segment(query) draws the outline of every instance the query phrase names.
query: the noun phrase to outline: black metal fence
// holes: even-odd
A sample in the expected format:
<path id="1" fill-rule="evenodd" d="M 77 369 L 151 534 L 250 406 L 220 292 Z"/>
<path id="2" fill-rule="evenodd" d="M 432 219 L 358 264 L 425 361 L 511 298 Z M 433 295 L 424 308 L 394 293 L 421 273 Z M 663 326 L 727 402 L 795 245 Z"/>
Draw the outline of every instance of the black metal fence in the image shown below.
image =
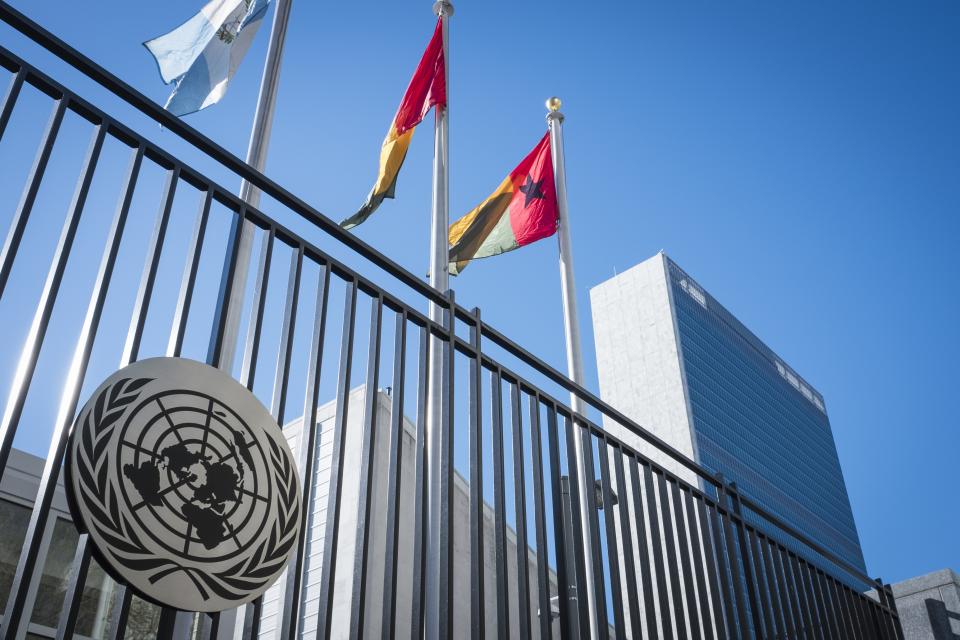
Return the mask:
<path id="1" fill-rule="evenodd" d="M 33 90 L 51 109 L 33 163 L 15 159 L 27 172 L 0 254 L 0 300 L 8 352 L 0 382 L 7 390 L 0 428 L 0 474 L 4 473 L 16 438 L 49 433 L 49 449 L 3 610 L 2 638 L 24 637 L 70 426 L 84 391 L 117 366 L 150 355 L 192 356 L 217 366 L 224 362 L 224 329 L 243 221 L 254 224 L 256 239 L 243 310 L 245 333 L 233 373 L 268 404 L 281 426 L 302 415 L 299 453 L 305 505 L 323 500 L 323 509 L 304 509 L 304 534 L 279 594 L 269 633 L 281 637 L 459 637 L 473 637 L 828 638 L 903 638 L 891 592 L 789 527 L 728 483 L 695 464 L 487 324 L 476 309 L 468 311 L 367 245 L 59 40 L 2 2 L 2 20 L 236 176 L 248 180 L 326 241 L 335 241 L 390 277 L 405 294 L 393 294 L 119 122 L 0 46 L 0 64 L 11 76 L 0 106 L 0 146 L 26 90 Z M 48 167 L 68 120 L 91 136 L 65 219 L 37 206 L 44 188 L 61 180 Z M 442 361 L 443 396 L 439 445 L 440 522 L 437 549 L 427 547 L 427 368 Z M 655 446 L 685 471 L 677 474 L 647 458 L 547 392 L 548 387 L 573 392 L 607 421 Z M 73 637 L 92 558 L 87 536 L 81 534 L 64 595 L 55 637 Z M 127 638 L 133 592 L 118 584 L 103 637 Z M 266 610 L 260 601 L 247 607 L 238 634 L 264 638 Z M 197 637 L 233 637 L 216 616 L 197 616 L 190 631 Z M 92 213 L 92 190 L 111 187 L 119 201 L 111 218 Z M 31 228 L 61 228 L 49 254 L 31 251 Z M 169 637 L 177 627 L 177 612 L 162 611 L 154 632 Z M 321 497 L 317 492 L 321 443 L 330 454 Z M 440 597 L 429 603 L 426 571 L 435 565 Z M 347 465 L 350 436 L 359 436 L 359 465 Z M 334 403 L 333 421 L 321 422 L 317 410 L 327 399 Z M 108 151 L 127 155 L 117 168 L 104 168 Z M 443 323 L 428 319 L 428 303 L 446 310 Z M 307 580 L 313 556 L 321 557 L 316 585 Z M 148 224 L 139 209 L 151 203 L 160 209 Z M 378 491 L 386 491 L 384 514 L 372 506 Z M 362 403 L 351 401 L 353 386 L 363 384 Z M 196 214 L 182 214 L 182 202 L 193 200 Z M 388 411 L 378 401 L 387 383 Z"/>

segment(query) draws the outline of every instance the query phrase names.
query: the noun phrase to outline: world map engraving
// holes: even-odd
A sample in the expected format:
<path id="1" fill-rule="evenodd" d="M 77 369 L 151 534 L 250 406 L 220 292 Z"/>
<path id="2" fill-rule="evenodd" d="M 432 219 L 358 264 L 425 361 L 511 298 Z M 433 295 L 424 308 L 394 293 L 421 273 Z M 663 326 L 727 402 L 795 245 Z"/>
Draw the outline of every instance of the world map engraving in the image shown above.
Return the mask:
<path id="1" fill-rule="evenodd" d="M 183 443 L 167 446 L 160 451 L 158 457 L 141 462 L 139 466 L 132 463 L 125 464 L 122 471 L 139 493 L 145 503 L 159 507 L 165 505 L 161 488 L 161 477 L 165 469 L 170 470 L 177 479 L 172 487 L 184 487 L 186 500 L 179 509 L 184 519 L 192 523 L 196 533 L 205 548 L 212 549 L 225 540 L 231 533 L 225 515 L 227 508 L 240 499 L 244 479 L 245 467 L 243 461 L 252 464 L 250 451 L 240 432 L 233 431 L 231 459 L 215 460 L 213 455 L 205 454 L 205 447 L 191 447 Z"/>

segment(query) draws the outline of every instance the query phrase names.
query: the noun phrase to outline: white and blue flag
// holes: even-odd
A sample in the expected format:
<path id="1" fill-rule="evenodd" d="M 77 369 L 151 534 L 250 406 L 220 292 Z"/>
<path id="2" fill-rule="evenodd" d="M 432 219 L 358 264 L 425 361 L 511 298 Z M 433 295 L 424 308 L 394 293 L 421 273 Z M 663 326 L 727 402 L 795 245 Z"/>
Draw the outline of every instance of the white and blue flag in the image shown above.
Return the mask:
<path id="1" fill-rule="evenodd" d="M 143 43 L 155 58 L 164 83 L 176 83 L 165 107 L 175 115 L 180 116 L 195 112 L 218 102 L 225 94 L 230 81 L 247 51 L 265 15 L 270 0 L 211 0 L 199 13 L 173 31 Z"/>

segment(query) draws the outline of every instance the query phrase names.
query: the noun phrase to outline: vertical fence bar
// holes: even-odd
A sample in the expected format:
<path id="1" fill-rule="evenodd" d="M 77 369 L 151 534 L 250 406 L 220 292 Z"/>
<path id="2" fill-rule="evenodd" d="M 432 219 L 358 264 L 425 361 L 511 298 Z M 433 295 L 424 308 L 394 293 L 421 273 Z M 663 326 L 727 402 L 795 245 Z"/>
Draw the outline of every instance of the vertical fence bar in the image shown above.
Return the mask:
<path id="1" fill-rule="evenodd" d="M 675 620 L 678 639 L 685 640 L 688 636 L 685 617 L 683 613 L 683 599 L 680 582 L 680 575 L 675 544 L 676 539 L 671 514 L 671 509 L 667 486 L 668 482 L 664 472 L 658 470 L 654 475 L 653 479 L 658 489 L 660 509 L 662 518 L 665 551 L 669 573 Z"/>
<path id="2" fill-rule="evenodd" d="M 852 600 L 855 613 L 858 632 L 858 636 L 866 640 L 873 640 L 872 636 L 868 632 L 869 628 L 864 609 L 864 602 L 865 596 L 851 589 L 848 593 Z"/>
<path id="3" fill-rule="evenodd" d="M 786 548 L 784 557 L 785 565 L 785 571 L 789 587 L 795 595 L 799 609 L 798 637 L 813 637 L 812 633 L 813 625 L 806 593 L 799 572 L 796 554 Z"/>
<path id="4" fill-rule="evenodd" d="M 642 467 L 652 550 L 656 572 L 658 597 L 661 623 L 663 637 L 669 640 L 673 639 L 673 628 L 671 622 L 674 617 L 673 611 L 670 606 L 666 572 L 664 564 L 664 554 L 660 531 L 660 521 L 656 503 L 656 496 L 653 473 L 649 463 L 643 462 Z M 682 638 L 682 623 L 678 621 L 677 626 Z"/>
<path id="5" fill-rule="evenodd" d="M 777 633 L 773 617 L 773 608 L 771 600 L 771 591 L 769 587 L 769 577 L 764 570 L 764 562 L 761 550 L 759 537 L 753 529 L 748 529 L 747 534 L 754 571 L 754 575 L 759 596 L 759 603 L 765 635 L 760 635 L 760 629 L 756 630 L 759 637 L 775 637 Z"/>
<path id="6" fill-rule="evenodd" d="M 441 380 L 442 395 L 441 410 L 439 497 L 439 563 L 438 590 L 439 638 L 453 637 L 454 551 L 454 413 L 455 407 L 456 307 L 454 290 L 447 290 L 447 308 L 444 314 L 446 334 L 443 339 L 443 360 Z"/>
<path id="7" fill-rule="evenodd" d="M 373 460 L 375 452 L 378 424 L 380 349 L 381 345 L 382 311 L 382 296 L 372 300 L 369 332 L 368 357 L 364 394 L 365 398 L 364 416 L 361 424 L 362 436 L 359 489 L 358 494 L 358 515 L 355 532 L 355 544 L 349 636 L 353 639 L 362 638 L 365 624 L 366 594 L 366 575 L 367 571 L 371 501 L 373 489 Z"/>
<path id="8" fill-rule="evenodd" d="M 578 605 L 578 621 L 580 637 L 587 638 L 593 634 L 589 613 L 589 601 L 585 590 L 594 588 L 588 582 L 583 554 L 577 551 L 589 548 L 583 537 L 584 528 L 581 519 L 580 503 L 586 498 L 579 495 L 579 478 L 584 461 L 577 459 L 575 440 L 575 428 L 573 414 L 564 415 L 564 425 L 568 475 L 565 487 L 569 494 L 568 506 L 570 514 L 564 513 L 565 526 L 568 521 L 572 535 L 565 553 L 569 553 L 576 568 L 576 593 Z"/>
<path id="9" fill-rule="evenodd" d="M 160 208 L 146 254 L 147 256 L 134 304 L 131 321 L 121 358 L 121 364 L 127 364 L 134 360 L 140 348 L 146 316 L 151 299 L 162 248 L 165 238 L 171 210 L 180 176 L 180 169 L 178 165 L 167 172 Z"/>
<path id="10" fill-rule="evenodd" d="M 401 496 L 401 481 L 403 466 L 402 452 L 404 429 L 404 412 L 407 316 L 405 311 L 396 312 L 396 322 L 394 338 L 394 356 L 387 475 L 387 508 L 385 532 L 386 547 L 384 561 L 384 595 L 382 605 L 381 637 L 385 640 L 395 637 L 397 576 L 399 528 L 397 523 Z"/>
<path id="11" fill-rule="evenodd" d="M 847 586 L 842 584 L 841 589 L 847 602 L 850 613 L 851 620 L 854 631 L 853 637 L 859 640 L 866 640 L 866 636 L 862 631 L 862 622 L 860 619 L 860 614 L 856 597 L 852 590 Z"/>
<path id="12" fill-rule="evenodd" d="M 700 528 L 697 521 L 693 500 L 692 491 L 689 487 L 681 487 L 682 494 L 692 555 L 692 563 L 699 597 L 698 602 L 699 616 L 703 625 L 703 632 L 705 636 L 712 636 L 713 622 L 710 613 L 710 605 L 705 575 L 705 569 L 701 549 L 699 532 Z"/>
<path id="13" fill-rule="evenodd" d="M 15 435 L 66 268 L 97 163 L 102 149 L 108 125 L 103 124 L 95 127 L 76 188 L 28 335 L 25 341 L 0 429 L 0 473 L 6 466 L 7 457 Z M 25 537 L 26 542 L 21 552 L 11 585 L 3 623 L 3 635 L 8 640 L 14 640 L 25 622 L 22 616 L 28 590 L 33 578 L 41 543 L 67 442 L 72 413 L 71 391 L 67 389 L 67 394 L 63 399 L 39 484 L 39 489 Z M 88 310 L 88 319 L 94 312 L 98 321 L 101 306 L 95 295 Z M 75 357 L 82 358 L 82 353 L 78 351 Z"/>
<path id="14" fill-rule="evenodd" d="M 350 389 L 358 282 L 354 279 L 346 283 L 346 290 L 340 352 L 340 362 L 337 387 L 332 459 L 327 501 L 326 522 L 321 577 L 317 637 L 325 640 L 330 637 L 332 625 L 335 574 L 336 570 L 343 471 L 342 465 L 345 457 L 346 435 Z"/>
<path id="15" fill-rule="evenodd" d="M 782 593 L 771 555 L 770 544 L 767 536 L 760 536 L 758 541 L 759 551 L 764 567 L 764 572 L 769 593 L 769 599 L 773 621 L 773 629 L 776 636 L 786 637 L 789 631 L 790 625 L 788 618 L 789 614 L 786 610 L 787 605 L 782 597 Z"/>
<path id="16" fill-rule="evenodd" d="M 507 571 L 507 550 L 505 504 L 505 483 L 503 439 L 502 394 L 501 377 L 498 370 L 492 370 L 490 374 L 491 400 L 491 416 L 494 502 L 495 520 L 495 554 L 497 587 L 496 591 L 497 605 L 497 637 L 504 638 L 510 635 Z"/>
<path id="17" fill-rule="evenodd" d="M 152 296 L 152 290 L 166 229 L 173 191 L 168 188 L 162 226 L 154 236 L 154 241 L 159 240 L 158 249 L 148 260 L 150 267 L 143 282 L 150 281 L 147 287 L 141 287 L 137 305 L 141 319 L 134 344 L 134 350 L 130 352 L 130 358 L 136 358 L 138 353 L 149 302 Z M 222 368 L 223 352 L 224 319 L 231 299 L 232 282 L 221 282 L 220 288 L 209 340 L 206 361 L 210 366 Z M 223 271 L 232 275 L 237 269 L 237 252 L 241 233 L 247 213 L 245 208 L 241 207 L 232 218 L 228 241 L 224 254 Z M 197 615 L 187 612 L 174 612 L 174 633 L 179 639 L 191 631 L 194 622 L 198 619 Z M 170 611 L 170 607 L 163 607 L 163 615 Z M 191 524 L 187 532 L 188 539 L 192 530 Z M 254 626 L 260 624 L 258 619 L 253 621 Z M 143 305 L 138 304 L 142 293 Z M 273 417 L 278 418 L 275 411 Z M 132 343 L 128 339 L 128 346 Z"/>
<path id="18" fill-rule="evenodd" d="M 241 206 L 232 219 L 229 234 L 229 240 L 224 255 L 223 273 L 230 275 L 231 281 L 221 281 L 212 325 L 206 361 L 212 366 L 222 368 L 223 356 L 223 346 L 226 321 L 233 290 L 233 274 L 237 271 L 238 251 L 243 229 L 246 223 L 247 211 L 246 206 Z M 153 268 L 155 274 L 155 264 Z"/>
<path id="19" fill-rule="evenodd" d="M 63 97 L 57 100 L 46 128 L 43 137 L 16 210 L 13 215 L 7 235 L 0 253 L 0 299 L 2 299 L 8 279 L 37 196 L 49 159 L 69 102 L 69 98 Z M 0 459 L 0 470 L 5 469 L 5 459 Z"/>
<path id="20" fill-rule="evenodd" d="M 291 255 L 281 329 L 281 340 L 278 350 L 271 404 L 271 411 L 278 424 L 282 427 L 285 421 L 291 356 L 296 327 L 296 319 L 298 309 L 303 258 L 303 246 L 298 246 Z"/>
<path id="21" fill-rule="evenodd" d="M 850 638 L 857 640 L 863 640 L 863 636 L 860 630 L 860 626 L 855 601 L 846 585 L 840 584 L 839 589 L 847 611 L 850 622 L 850 626 L 852 631 Z"/>
<path id="22" fill-rule="evenodd" d="M 618 501 L 620 526 L 626 583 L 626 594 L 630 615 L 630 633 L 632 637 L 641 637 L 643 633 L 638 594 L 633 538 L 631 528 L 632 514 L 629 508 L 629 492 L 625 477 L 623 460 L 624 452 L 616 446 L 613 450 L 616 483 L 620 496 Z M 642 519 L 642 511 L 637 505 L 633 514 Z M 645 597 L 649 598 L 651 594 L 649 590 L 645 592 Z"/>
<path id="23" fill-rule="evenodd" d="M 82 533 L 76 549 L 71 574 L 64 597 L 64 601 L 59 619 L 55 639 L 62 640 L 73 637 L 79 608 L 79 603 L 82 593 L 91 558 L 91 553 L 87 533 Z"/>
<path id="24" fill-rule="evenodd" d="M 868 604 L 869 610 L 871 614 L 871 621 L 875 632 L 875 636 L 881 640 L 886 640 L 890 637 L 888 628 L 886 622 L 885 612 L 883 609 L 883 595 L 876 587 L 876 582 L 873 590 L 876 590 L 879 601 L 873 603 L 869 594 L 867 594 Z"/>
<path id="25" fill-rule="evenodd" d="M 738 608 L 731 582 L 734 581 L 731 560 L 728 553 L 729 548 L 726 544 L 722 517 L 718 506 L 710 505 L 708 511 L 717 563 L 717 573 L 720 583 L 727 632 L 730 638 L 740 638 Z M 721 489 L 717 488 L 719 494 Z"/>
<path id="26" fill-rule="evenodd" d="M 300 528 L 301 534 L 298 539 L 295 557 L 288 569 L 282 601 L 284 605 L 281 617 L 281 638 L 294 638 L 301 631 L 300 608 L 303 595 L 303 582 L 309 520 L 314 498 L 316 454 L 316 446 L 318 434 L 317 415 L 320 381 L 322 371 L 330 272 L 329 264 L 323 262 L 320 267 L 316 296 L 313 328 L 306 383 L 298 462 L 302 484 L 302 504 Z M 262 282 L 265 269 L 261 267 L 257 286 Z M 254 301 L 255 309 L 258 303 Z"/>
<path id="27" fill-rule="evenodd" d="M 523 438 L 521 414 L 520 390 L 518 381 L 510 383 L 511 417 L 513 444 L 514 482 L 515 495 L 514 500 L 516 516 L 516 539 L 518 606 L 518 628 L 521 637 L 527 638 L 531 636 L 529 582 L 529 551 L 527 534 L 526 497 Z"/>
<path id="28" fill-rule="evenodd" d="M 590 537 L 588 544 L 585 548 L 591 553 L 593 561 L 593 589 L 597 606 L 597 633 L 602 637 L 608 635 L 608 621 L 600 536 L 599 531 L 597 495 L 596 488 L 597 484 L 593 456 L 593 439 L 589 426 L 585 424 L 576 424 L 577 418 L 573 416 L 574 430 L 579 432 L 583 448 L 582 452 L 583 458 L 579 463 L 582 467 L 587 480 L 586 487 L 586 495 L 582 497 L 586 504 L 586 512 L 589 516 L 588 528 Z"/>
<path id="29" fill-rule="evenodd" d="M 263 236 L 254 301 L 250 309 L 251 317 L 248 328 L 244 359 L 239 380 L 248 390 L 252 391 L 255 384 L 264 313 L 264 303 L 267 282 L 272 261 L 272 251 L 274 239 L 274 229 L 270 228 Z M 251 640 L 258 637 L 261 618 L 262 596 L 243 607 L 241 638 Z M 236 270 L 237 266 L 236 248 L 238 246 L 246 224 L 243 208 L 231 226 L 230 237 L 235 239 L 232 252 L 228 252 L 225 257 L 224 272 L 229 268 Z M 227 282 L 221 278 L 220 291 L 213 327 L 221 327 L 220 334 L 225 330 L 225 315 L 229 307 L 229 297 L 224 295 L 227 286 L 232 287 L 233 281 Z M 308 512 L 305 508 L 303 514 L 305 518 Z M 305 499 L 303 504 L 309 504 Z M 229 261 L 233 262 L 232 268 Z"/>
<path id="30" fill-rule="evenodd" d="M 788 550 L 786 559 L 788 560 L 786 569 L 790 574 L 794 592 L 796 593 L 800 608 L 801 621 L 801 632 L 799 635 L 806 637 L 812 637 L 813 623 L 806 590 L 804 587 L 799 571 L 797 557 L 794 553 Z"/>
<path id="31" fill-rule="evenodd" d="M 274 229 L 270 228 L 263 236 L 259 258 L 251 308 L 251 316 L 248 327 L 241 367 L 240 380 L 252 392 L 255 379 L 265 308 L 275 236 Z"/>
<path id="32" fill-rule="evenodd" d="M 676 527 L 680 566 L 683 581 L 687 615 L 689 619 L 690 635 L 695 640 L 701 640 L 700 622 L 697 613 L 697 603 L 691 564 L 687 532 L 683 512 L 683 505 L 677 480 L 664 478 L 665 483 L 669 485 L 673 517 Z"/>
<path id="33" fill-rule="evenodd" d="M 69 209 L 61 231 L 60 235 L 28 333 L 25 339 L 14 377 L 10 384 L 10 390 L 3 416 L 0 420 L 0 474 L 5 469 L 36 366 L 73 244 L 77 229 L 104 141 L 108 125 L 100 125 L 95 127 Z M 2 279 L 0 279 L 0 295 L 2 295 Z"/>
<path id="34" fill-rule="evenodd" d="M 781 546 L 771 540 L 771 551 L 780 591 L 781 601 L 783 603 L 787 620 L 787 633 L 791 636 L 799 635 L 802 623 L 796 595 L 789 582 Z"/>
<path id="35" fill-rule="evenodd" d="M 60 420 L 72 421 L 85 375 L 106 296 L 107 289 L 111 280 L 134 188 L 143 157 L 143 147 L 141 146 L 132 152 L 116 212 L 112 221 L 88 308 L 77 343 L 69 375 L 64 388 Z M 83 533 L 78 540 L 77 557 L 57 630 L 58 637 L 69 637 L 73 632 L 88 568 L 90 552 L 88 535 Z"/>
<path id="36" fill-rule="evenodd" d="M 190 245 L 173 321 L 171 334 L 168 342 L 167 356 L 180 357 L 194 289 L 213 195 L 213 187 L 208 187 L 204 194 L 200 207 Z"/>
<path id="37" fill-rule="evenodd" d="M 3 135 L 12 113 L 14 107 L 21 91 L 26 73 L 21 67 L 13 77 L 0 107 L 0 141 L 2 141 Z"/>
<path id="38" fill-rule="evenodd" d="M 605 439 L 599 437 L 598 442 L 601 483 L 602 507 L 603 512 L 607 547 L 608 569 L 610 583 L 612 608 L 616 635 L 617 638 L 626 638 L 626 632 L 622 597 L 623 593 L 619 563 L 620 547 L 618 543 L 616 526 L 614 514 L 614 499 L 621 503 L 626 501 L 625 495 L 615 497 L 611 487 L 610 476 L 609 445 Z M 606 606 L 606 601 L 598 601 L 599 605 Z M 625 550 L 624 556 L 628 555 Z M 593 565 L 597 567 L 602 565 Z"/>
<path id="39" fill-rule="evenodd" d="M 841 625 L 844 631 L 844 636 L 848 638 L 855 638 L 855 632 L 845 596 L 844 590 L 840 584 L 830 575 L 828 580 L 841 620 Z"/>
<path id="40" fill-rule="evenodd" d="M 108 636 L 112 640 L 124 640 L 133 594 L 131 588 L 125 585 L 118 584 L 114 601 L 114 607 L 111 616 L 109 627 L 110 630 Z"/>
<path id="41" fill-rule="evenodd" d="M 173 640 L 176 625 L 177 611 L 169 608 L 163 608 L 160 617 L 158 625 L 156 639 L 159 640 Z"/>
<path id="42" fill-rule="evenodd" d="M 180 167 L 176 166 L 168 170 L 163 190 L 160 209 L 148 247 L 145 262 L 131 316 L 131 320 L 121 358 L 121 366 L 128 364 L 138 357 L 144 327 L 146 320 L 166 231 L 180 173 Z M 125 585 L 122 588 L 122 595 L 118 598 L 121 609 L 116 619 L 123 622 L 113 628 L 113 633 L 115 640 L 123 638 L 131 600 L 130 588 Z M 170 614 L 171 610 L 164 608 L 161 615 L 161 622 L 174 615 L 170 621 L 171 629 L 175 619 L 175 614 Z M 241 214 L 233 220 L 232 237 L 235 237 L 235 230 L 239 228 Z M 229 245 L 225 257 L 226 262 L 230 260 L 231 249 Z M 219 299 L 223 301 L 223 290 Z"/>
<path id="43" fill-rule="evenodd" d="M 722 510 L 719 515 L 726 545 L 726 556 L 730 571 L 730 577 L 732 581 L 740 637 L 749 637 L 750 624 L 748 618 L 748 610 L 749 606 L 746 598 L 745 587 L 742 580 L 741 559 L 738 550 L 734 529 L 738 525 L 729 512 L 731 508 L 730 493 L 734 491 L 734 487 L 728 485 L 721 479 L 719 488 L 720 506 Z"/>
<path id="44" fill-rule="evenodd" d="M 833 598 L 828 585 L 821 570 L 813 566 L 813 578 L 817 586 L 823 606 L 826 618 L 826 637 L 839 637 L 841 633 L 838 615 Z"/>
<path id="45" fill-rule="evenodd" d="M 733 513 L 737 517 L 730 517 L 729 521 L 736 531 L 736 538 L 744 583 L 743 587 L 747 598 L 745 605 L 749 607 L 753 628 L 758 633 L 762 626 L 755 586 L 756 582 L 753 571 L 746 536 L 747 525 L 743 515 L 739 492 L 735 483 L 729 483 L 729 495 Z M 742 630 L 748 631 L 745 625 Z"/>
<path id="46" fill-rule="evenodd" d="M 799 573 L 800 579 L 804 586 L 804 590 L 806 594 L 808 606 L 810 613 L 811 627 L 814 637 L 821 637 L 826 626 L 822 609 L 822 604 L 818 598 L 818 592 L 810 575 L 808 562 L 802 558 L 798 558 L 798 562 L 797 566 Z"/>
<path id="47" fill-rule="evenodd" d="M 659 637 L 657 629 L 656 608 L 654 600 L 653 577 L 654 568 L 651 561 L 647 546 L 648 538 L 645 522 L 645 515 L 644 501 L 641 494 L 640 483 L 641 472 L 636 457 L 631 455 L 629 459 L 635 519 L 637 534 L 637 547 L 639 553 L 647 637 L 654 638 Z M 659 560 L 659 555 L 654 549 L 655 562 Z M 636 632 L 634 636 L 642 636 L 642 632 Z M 637 629 L 640 623 L 638 618 Z"/>
<path id="48" fill-rule="evenodd" d="M 469 493 L 470 563 L 470 601 L 471 637 L 475 640 L 482 640 L 485 635 L 485 602 L 483 533 L 484 522 L 483 475 L 483 436 L 482 407 L 483 403 L 482 380 L 481 317 L 479 308 L 473 308 L 473 323 L 470 329 L 470 341 L 474 351 L 469 361 L 469 413 L 468 436 L 470 480 Z"/>
<path id="49" fill-rule="evenodd" d="M 724 614 L 723 600 L 721 595 L 720 574 L 721 561 L 717 556 L 722 553 L 722 548 L 715 546 L 714 539 L 711 534 L 712 530 L 711 522 L 708 516 L 706 501 L 705 497 L 697 496 L 695 500 L 700 528 L 702 532 L 702 542 L 704 551 L 706 576 L 708 580 L 713 614 L 715 637 L 719 640 L 726 640 L 727 635 Z"/>
<path id="50" fill-rule="evenodd" d="M 550 402 L 546 408 L 549 465 L 554 533 L 554 544 L 557 567 L 557 593 L 561 640 L 570 640 L 576 627 L 573 617 L 579 618 L 585 607 L 570 608 L 570 600 L 574 598 L 579 606 L 580 600 L 576 594 L 577 587 L 575 577 L 576 569 L 568 564 L 567 550 L 570 544 L 570 537 L 567 532 L 566 509 L 564 503 L 564 479 L 560 465 L 559 442 L 560 437 L 555 406 Z"/>
<path id="51" fill-rule="evenodd" d="M 424 634 L 425 624 L 425 580 L 426 562 L 424 544 L 427 533 L 427 510 L 428 500 L 426 478 L 426 434 L 431 341 L 429 328 L 421 327 L 419 335 L 417 410 L 417 428 L 415 448 L 415 485 L 413 566 L 411 587 L 412 591 L 410 640 L 421 640 Z"/>
<path id="52" fill-rule="evenodd" d="M 550 603 L 549 580 L 549 556 L 547 544 L 547 535 L 543 478 L 543 465 L 540 420 L 540 402 L 537 395 L 528 395 L 529 416 L 533 486 L 534 495 L 537 554 L 537 573 L 538 619 L 541 640 L 545 640 L 552 637 L 552 608 Z M 558 579 L 558 604 L 564 599 L 563 590 Z M 558 492 L 560 488 L 552 484 L 553 492 Z M 561 628 L 563 618 L 561 613 Z"/>
<path id="53" fill-rule="evenodd" d="M 888 632 L 887 636 L 898 640 L 903 640 L 903 634 L 896 605 L 891 586 L 888 584 L 883 583 L 878 580 L 881 593 L 881 598 L 886 608 L 884 614 Z"/>

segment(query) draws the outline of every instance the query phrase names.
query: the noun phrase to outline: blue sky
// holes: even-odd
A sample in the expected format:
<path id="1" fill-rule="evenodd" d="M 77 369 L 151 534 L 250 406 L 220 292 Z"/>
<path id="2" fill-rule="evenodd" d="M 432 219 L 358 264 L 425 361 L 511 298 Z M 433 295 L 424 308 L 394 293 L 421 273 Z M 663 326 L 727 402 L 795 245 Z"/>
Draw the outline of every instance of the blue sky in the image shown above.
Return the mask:
<path id="1" fill-rule="evenodd" d="M 959 570 L 956 453 L 960 448 L 960 421 L 954 408 L 960 356 L 957 245 L 960 231 L 960 7 L 956 2 L 792 3 L 551 3 L 459 0 L 451 26 L 451 208 L 457 218 L 486 196 L 543 134 L 544 98 L 558 94 L 564 101 L 571 222 L 589 387 L 596 388 L 588 289 L 663 249 L 818 389 L 826 399 L 869 571 L 891 582 L 948 566 Z M 415 2 L 294 3 L 267 174 L 331 217 L 339 219 L 355 211 L 373 182 L 379 145 L 434 24 L 429 1 Z M 503 257 L 474 264 L 452 284 L 462 305 L 482 307 L 485 319 L 560 369 L 565 366 L 555 241 L 549 240 Z M 141 42 L 173 28 L 198 9 L 197 1 L 76 3 L 16 0 L 12 4 L 162 104 L 168 92 Z M 357 234 L 417 274 L 427 271 L 432 131 L 420 127 L 399 180 L 396 201 L 388 201 Z M 245 151 L 269 25 L 267 21 L 223 102 L 186 120 L 239 156 Z M 2 24 L 0 42 L 120 116 L 137 116 Z M 4 167 L 32 156 L 35 143 L 12 136 L 0 150 Z M 152 127 L 150 136 L 175 150 L 182 148 L 172 135 Z M 11 212 L 8 206 L 0 215 L 4 231 Z M 41 451 L 47 445 L 28 441 L 23 446 Z"/>

